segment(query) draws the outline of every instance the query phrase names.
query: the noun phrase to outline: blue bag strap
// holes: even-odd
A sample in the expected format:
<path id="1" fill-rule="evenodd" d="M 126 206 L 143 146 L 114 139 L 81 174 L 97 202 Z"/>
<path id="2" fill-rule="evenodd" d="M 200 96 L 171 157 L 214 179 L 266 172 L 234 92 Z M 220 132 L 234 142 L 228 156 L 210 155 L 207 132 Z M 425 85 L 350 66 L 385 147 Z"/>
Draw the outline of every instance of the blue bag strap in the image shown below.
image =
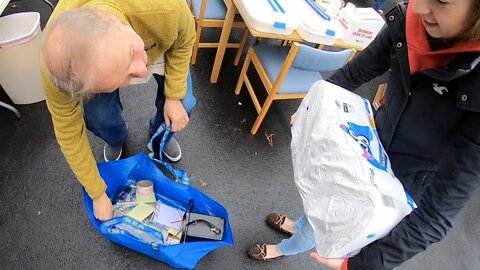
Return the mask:
<path id="1" fill-rule="evenodd" d="M 171 125 L 167 127 L 162 123 L 154 134 L 151 138 L 147 145 L 150 152 L 148 155 L 152 160 L 161 165 L 165 167 L 169 173 L 175 177 L 174 182 L 180 182 L 186 185 L 190 185 L 191 180 L 190 179 L 185 171 L 181 170 L 174 169 L 170 163 L 163 161 L 162 156 L 162 152 L 165 146 L 166 142 L 169 138 L 172 133 L 171 130 Z M 155 157 L 155 150 L 153 147 L 155 140 L 160 140 L 158 154 L 158 158 Z"/>
<path id="2" fill-rule="evenodd" d="M 143 242 L 143 241 L 139 239 L 135 236 L 130 233 L 126 230 L 118 228 L 115 228 L 115 225 L 124 223 L 134 228 L 145 232 L 153 236 L 162 242 L 164 241 L 162 233 L 145 225 L 141 222 L 129 217 L 125 216 L 120 216 L 122 217 L 117 217 L 101 223 L 100 228 L 100 232 L 104 235 L 123 235 L 136 240 L 136 241 Z M 150 244 L 149 242 L 145 244 Z M 153 247 L 155 248 L 152 243 Z"/>

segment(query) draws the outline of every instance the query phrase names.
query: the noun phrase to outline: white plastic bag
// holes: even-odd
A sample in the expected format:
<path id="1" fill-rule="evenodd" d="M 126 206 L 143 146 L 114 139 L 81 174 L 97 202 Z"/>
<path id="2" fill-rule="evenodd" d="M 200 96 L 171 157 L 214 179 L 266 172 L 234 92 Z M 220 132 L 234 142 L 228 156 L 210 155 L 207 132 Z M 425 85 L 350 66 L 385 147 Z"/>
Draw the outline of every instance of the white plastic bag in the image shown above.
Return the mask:
<path id="1" fill-rule="evenodd" d="M 363 247 L 376 240 L 385 236 L 399 221 L 416 207 L 414 203 L 392 171 L 389 160 L 378 138 L 370 104 L 367 100 L 347 90 L 325 81 L 318 81 L 313 85 L 297 111 L 296 121 L 292 128 L 292 157 L 296 184 L 302 199 L 305 213 L 315 232 L 316 250 L 322 257 L 335 258 L 350 257 L 356 255 Z"/>

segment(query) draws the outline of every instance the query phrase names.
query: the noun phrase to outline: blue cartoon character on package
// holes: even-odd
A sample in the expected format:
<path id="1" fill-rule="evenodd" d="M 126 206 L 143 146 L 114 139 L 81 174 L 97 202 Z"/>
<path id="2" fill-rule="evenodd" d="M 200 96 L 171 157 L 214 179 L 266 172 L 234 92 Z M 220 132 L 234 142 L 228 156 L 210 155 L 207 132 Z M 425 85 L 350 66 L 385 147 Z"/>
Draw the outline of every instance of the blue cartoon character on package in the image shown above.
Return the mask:
<path id="1" fill-rule="evenodd" d="M 378 157 L 377 159 L 372 151 L 371 143 L 372 144 L 375 138 L 378 144 L 378 140 L 373 133 L 371 127 L 358 125 L 352 122 L 347 122 L 347 125 L 341 124 L 340 127 L 342 129 L 360 145 L 363 150 L 363 156 L 375 167 L 384 171 L 388 171 L 387 165 L 388 161 L 388 157 L 380 144 L 378 145 L 379 151 Z"/>

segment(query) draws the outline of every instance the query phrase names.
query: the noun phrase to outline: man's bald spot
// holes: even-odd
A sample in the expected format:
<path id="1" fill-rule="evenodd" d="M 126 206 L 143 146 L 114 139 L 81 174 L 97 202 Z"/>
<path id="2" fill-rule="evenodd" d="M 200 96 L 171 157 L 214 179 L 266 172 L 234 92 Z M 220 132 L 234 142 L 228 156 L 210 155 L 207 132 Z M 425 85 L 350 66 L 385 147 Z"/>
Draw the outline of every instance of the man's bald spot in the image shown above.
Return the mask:
<path id="1" fill-rule="evenodd" d="M 61 14 L 47 27 L 45 41 L 43 49 L 43 56 L 47 67 L 55 83 L 64 90 L 72 94 L 83 90 L 92 80 L 91 76 L 88 71 L 89 62 L 91 61 L 90 56 L 96 42 L 111 26 L 116 24 L 119 20 L 111 14 L 99 8 L 86 7 L 68 11 Z"/>

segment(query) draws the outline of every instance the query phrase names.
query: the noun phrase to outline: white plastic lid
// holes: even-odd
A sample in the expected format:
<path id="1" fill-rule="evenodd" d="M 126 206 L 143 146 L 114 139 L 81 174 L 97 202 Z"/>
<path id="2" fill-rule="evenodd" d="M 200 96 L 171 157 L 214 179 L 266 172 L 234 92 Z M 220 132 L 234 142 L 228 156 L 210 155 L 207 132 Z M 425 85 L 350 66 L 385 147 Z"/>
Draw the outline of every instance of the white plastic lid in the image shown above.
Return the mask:
<path id="1" fill-rule="evenodd" d="M 0 47 L 8 47 L 13 45 L 13 44 L 17 45 L 22 43 L 27 42 L 33 38 L 39 32 L 40 20 L 40 14 L 37 12 L 25 12 L 23 13 L 19 13 L 8 15 L 9 16 L 0 17 Z"/>

